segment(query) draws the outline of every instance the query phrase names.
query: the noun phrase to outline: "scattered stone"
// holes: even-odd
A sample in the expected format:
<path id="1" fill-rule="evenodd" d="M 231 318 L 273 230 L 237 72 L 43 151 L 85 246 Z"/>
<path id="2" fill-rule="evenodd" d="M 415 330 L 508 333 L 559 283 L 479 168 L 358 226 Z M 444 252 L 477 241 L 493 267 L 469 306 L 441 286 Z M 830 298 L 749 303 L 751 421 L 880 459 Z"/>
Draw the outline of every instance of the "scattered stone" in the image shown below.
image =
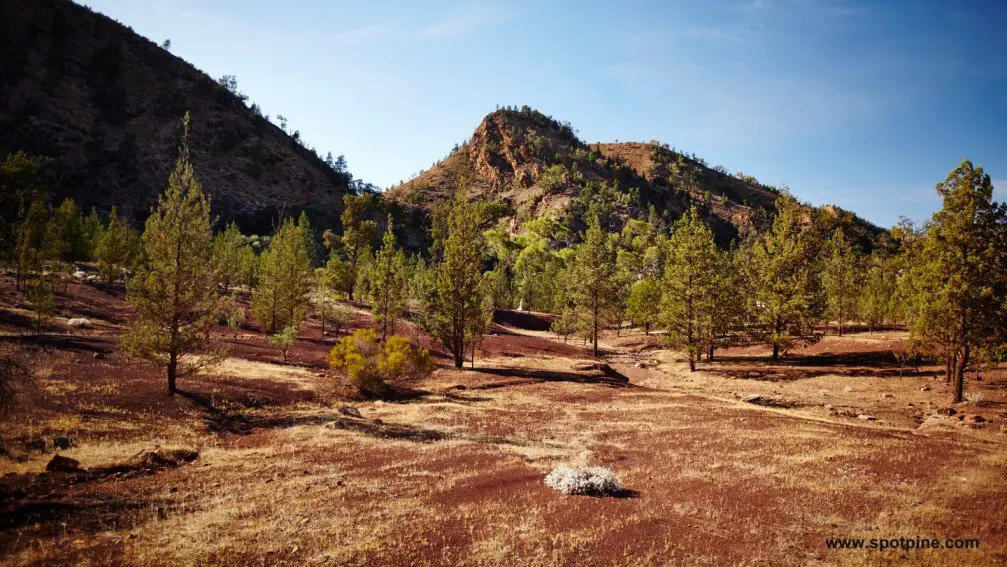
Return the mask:
<path id="1" fill-rule="evenodd" d="M 843 392 L 848 393 L 852 392 L 853 390 L 853 388 L 849 386 L 845 386 L 843 389 Z"/>
<path id="2" fill-rule="evenodd" d="M 926 392 L 931 390 L 931 387 L 927 385 L 925 385 L 920 388 L 920 391 Z"/>
<path id="3" fill-rule="evenodd" d="M 457 385 L 452 388 L 452 389 L 462 391 L 467 390 L 467 387 L 464 385 Z"/>
<path id="4" fill-rule="evenodd" d="M 57 436 L 52 439 L 54 449 L 68 449 L 72 446 L 72 442 L 69 436 Z"/>
<path id="5" fill-rule="evenodd" d="M 942 415 L 949 416 L 953 416 L 957 414 L 958 413 L 956 409 L 952 407 L 947 407 L 942 409 L 937 412 Z"/>
<path id="6" fill-rule="evenodd" d="M 104 353 L 98 352 L 96 352 L 93 356 L 94 359 L 99 360 L 104 359 L 105 357 Z"/>
<path id="7" fill-rule="evenodd" d="M 46 466 L 46 470 L 50 472 L 77 472 L 81 470 L 79 461 L 69 457 L 65 457 L 56 453 Z"/>
<path id="8" fill-rule="evenodd" d="M 324 377 L 327 375 L 323 372 L 320 372 L 315 375 L 318 377 Z"/>
<path id="9" fill-rule="evenodd" d="M 834 408 L 834 406 L 830 404 L 824 404 L 823 406 L 825 410 L 832 411 Z"/>
<path id="10" fill-rule="evenodd" d="M 856 417 L 860 420 L 865 421 L 874 421 L 878 419 L 874 416 L 866 414 L 860 414 Z"/>
<path id="11" fill-rule="evenodd" d="M 364 418 L 360 412 L 356 407 L 350 406 L 343 406 L 339 408 L 339 412 L 345 415 L 356 418 Z"/>
<path id="12" fill-rule="evenodd" d="M 889 393 L 885 392 L 887 393 L 882 393 L 881 397 L 884 398 L 892 398 L 894 397 L 893 394 Z"/>
<path id="13" fill-rule="evenodd" d="M 41 438 L 37 438 L 32 440 L 25 442 L 24 447 L 27 452 L 43 452 L 47 450 L 47 444 L 45 440 Z"/>
<path id="14" fill-rule="evenodd" d="M 965 420 L 970 423 L 983 423 L 987 421 L 983 416 L 979 415 L 970 415 L 965 418 Z"/>
<path id="15" fill-rule="evenodd" d="M 742 399 L 743 402 L 750 403 L 754 404 L 759 402 L 763 399 L 760 395 L 754 394 L 750 394 Z"/>

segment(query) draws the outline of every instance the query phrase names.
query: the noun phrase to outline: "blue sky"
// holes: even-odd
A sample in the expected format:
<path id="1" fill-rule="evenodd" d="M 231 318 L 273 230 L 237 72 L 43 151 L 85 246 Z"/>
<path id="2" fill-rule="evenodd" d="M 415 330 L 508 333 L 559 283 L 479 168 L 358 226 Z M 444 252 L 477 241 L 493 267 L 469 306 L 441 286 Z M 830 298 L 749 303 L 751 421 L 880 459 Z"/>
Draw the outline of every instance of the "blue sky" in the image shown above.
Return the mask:
<path id="1" fill-rule="evenodd" d="M 426 168 L 471 134 L 483 116 L 499 105 L 528 105 L 573 124 L 584 141 L 661 141 L 771 184 L 788 186 L 801 200 L 842 206 L 886 227 L 903 215 L 921 221 L 941 205 L 933 187 L 966 156 L 984 167 L 994 180 L 998 200 L 1007 196 L 1007 3 L 829 2 L 816 0 L 711 2 L 655 2 L 387 1 L 352 2 L 236 0 L 88 0 L 84 3 L 158 42 L 170 37 L 173 52 L 215 77 L 236 74 L 239 88 L 271 115 L 283 114 L 310 146 L 345 156 L 354 175 L 385 188 Z"/>

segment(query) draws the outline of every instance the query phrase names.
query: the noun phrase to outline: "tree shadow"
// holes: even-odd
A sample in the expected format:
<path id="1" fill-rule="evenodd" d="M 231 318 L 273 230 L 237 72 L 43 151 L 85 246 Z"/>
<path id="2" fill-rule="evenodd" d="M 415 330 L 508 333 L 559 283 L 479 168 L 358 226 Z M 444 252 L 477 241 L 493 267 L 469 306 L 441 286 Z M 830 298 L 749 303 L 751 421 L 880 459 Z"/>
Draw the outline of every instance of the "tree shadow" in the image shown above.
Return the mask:
<path id="1" fill-rule="evenodd" d="M 790 355 L 775 361 L 763 356 L 737 356 L 725 355 L 711 363 L 704 364 L 704 371 L 732 378 L 759 380 L 773 382 L 787 382 L 829 375 L 853 377 L 899 378 L 914 375 L 913 370 L 899 363 L 892 351 L 875 351 L 877 352 L 804 355 Z"/>
<path id="2" fill-rule="evenodd" d="M 584 384 L 594 384 L 614 388 L 628 388 L 633 387 L 625 376 L 617 372 L 609 367 L 602 375 L 589 375 L 571 372 L 521 368 L 480 368 L 480 372 L 491 375 L 507 377 L 516 377 L 537 382 L 566 382 Z M 527 384 L 527 381 L 512 381 L 504 383 L 495 383 L 472 387 L 469 389 L 477 390 L 494 389 L 514 385 Z"/>

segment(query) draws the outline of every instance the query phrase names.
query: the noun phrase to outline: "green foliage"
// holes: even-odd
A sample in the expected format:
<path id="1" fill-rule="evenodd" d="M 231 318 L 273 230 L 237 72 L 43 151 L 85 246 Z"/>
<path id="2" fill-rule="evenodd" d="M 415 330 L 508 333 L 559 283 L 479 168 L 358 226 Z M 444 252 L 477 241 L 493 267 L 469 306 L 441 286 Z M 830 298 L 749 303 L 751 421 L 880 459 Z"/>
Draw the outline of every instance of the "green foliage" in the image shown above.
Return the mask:
<path id="1" fill-rule="evenodd" d="M 26 292 L 26 298 L 31 306 L 33 315 L 32 320 L 32 328 L 37 336 L 49 326 L 52 317 L 55 312 L 54 292 L 53 287 L 51 282 L 44 278 L 39 278 L 28 284 Z"/>
<path id="2" fill-rule="evenodd" d="M 838 335 L 842 336 L 846 322 L 855 317 L 863 275 L 861 270 L 856 252 L 846 239 L 841 229 L 836 229 L 828 246 L 828 255 L 823 263 L 822 276 L 823 287 L 827 301 L 827 315 L 838 324 Z"/>
<path id="3" fill-rule="evenodd" d="M 483 239 L 480 228 L 480 220 L 474 206 L 466 198 L 464 191 L 459 191 L 446 215 L 443 224 L 445 228 L 440 234 L 439 247 L 442 251 L 442 261 L 435 268 L 435 282 L 425 298 L 422 321 L 423 328 L 451 352 L 456 367 L 462 367 L 467 350 L 474 350 L 489 325 L 489 309 L 485 303 L 481 282 L 482 251 Z"/>
<path id="4" fill-rule="evenodd" d="M 672 233 L 667 245 L 667 260 L 663 284 L 663 298 L 661 304 L 661 317 L 668 330 L 667 339 L 669 344 L 685 353 L 689 360 L 690 370 L 695 370 L 695 364 L 702 352 L 704 340 L 713 335 L 718 285 L 721 281 L 720 274 L 723 266 L 710 229 L 699 217 L 696 209 L 692 208 L 673 226 Z"/>
<path id="5" fill-rule="evenodd" d="M 598 338 L 600 331 L 616 320 L 619 314 L 619 304 L 622 293 L 622 286 L 616 271 L 614 238 L 603 231 L 598 217 L 592 217 L 583 243 L 577 246 L 573 262 L 567 275 L 567 283 L 570 287 L 572 304 L 576 311 L 577 318 L 585 323 L 585 333 L 592 343 L 594 355 L 598 356 Z"/>
<path id="6" fill-rule="evenodd" d="M 860 295 L 858 305 L 858 313 L 860 318 L 867 323 L 872 333 L 877 328 L 883 325 L 894 315 L 896 308 L 895 296 L 897 281 L 897 276 L 892 267 L 892 262 L 876 255 L 869 259 L 869 267 L 866 272 L 864 283 L 860 290 Z"/>
<path id="7" fill-rule="evenodd" d="M 643 326 L 645 330 L 645 334 L 649 334 L 652 325 L 659 320 L 660 312 L 660 306 L 662 295 L 661 287 L 656 278 L 649 276 L 634 282 L 631 286 L 627 301 L 626 316 L 635 324 Z"/>
<path id="8" fill-rule="evenodd" d="M 140 240 L 135 230 L 119 218 L 117 208 L 113 207 L 110 213 L 108 223 L 103 229 L 98 237 L 94 252 L 94 257 L 97 262 L 99 270 L 104 276 L 108 285 L 122 278 L 133 264 L 139 259 L 140 249 Z"/>
<path id="9" fill-rule="evenodd" d="M 127 281 L 127 300 L 135 311 L 135 318 L 130 322 L 122 339 L 123 344 L 131 355 L 166 366 L 169 396 L 174 394 L 176 376 L 211 364 L 224 355 L 220 351 L 203 354 L 195 364 L 184 365 L 184 358 L 205 345 L 211 327 L 216 321 L 221 305 L 216 289 L 219 274 L 213 261 L 210 199 L 202 190 L 191 163 L 188 152 L 188 115 L 186 115 L 182 150 L 165 192 L 159 197 L 158 204 L 146 221 L 142 241 L 144 262 L 138 265 L 135 274 Z M 112 220 L 104 238 L 106 250 L 112 250 L 110 234 L 120 232 Z M 108 264 L 118 263 L 120 256 L 98 254 Z"/>
<path id="10" fill-rule="evenodd" d="M 296 341 L 300 329 L 296 325 L 292 325 L 285 328 L 281 331 L 270 336 L 269 341 L 270 345 L 281 350 L 283 361 L 287 361 L 287 357 L 289 349 Z"/>
<path id="11" fill-rule="evenodd" d="M 363 393 L 381 395 L 386 389 L 386 381 L 413 381 L 427 377 L 433 372 L 434 366 L 428 351 L 413 345 L 404 337 L 392 336 L 382 345 L 378 340 L 376 332 L 372 329 L 358 329 L 353 334 L 341 339 L 330 352 L 329 361 L 332 368 L 345 372 L 350 383 Z"/>
<path id="12" fill-rule="evenodd" d="M 814 339 L 814 323 L 820 319 L 824 306 L 819 282 L 816 243 L 812 229 L 801 222 L 801 207 L 793 198 L 783 196 L 777 200 L 778 213 L 770 230 L 754 239 L 746 253 L 747 279 L 753 301 L 750 310 L 753 318 L 750 333 L 772 346 L 774 360 L 791 345 L 794 335 Z"/>
<path id="13" fill-rule="evenodd" d="M 252 297 L 252 313 L 270 334 L 290 326 L 297 326 L 302 321 L 312 278 L 311 263 L 305 243 L 303 228 L 289 218 L 283 222 L 267 248 L 259 257 L 258 287 Z"/>
<path id="14" fill-rule="evenodd" d="M 246 310 L 241 306 L 233 305 L 228 311 L 226 315 L 226 323 L 233 334 L 233 339 L 236 341 L 242 327 L 246 322 L 247 318 Z"/>
<path id="15" fill-rule="evenodd" d="M 989 175 L 966 159 L 936 187 L 943 200 L 943 207 L 934 214 L 924 233 L 912 235 L 904 245 L 903 274 L 900 280 L 900 293 L 906 300 L 906 314 L 912 339 L 919 342 L 931 353 L 944 358 L 947 376 L 953 383 L 954 403 L 960 402 L 963 398 L 965 372 L 975 351 L 998 352 L 1007 341 L 1007 205 L 992 200 L 992 185 Z"/>
<path id="16" fill-rule="evenodd" d="M 219 283 L 223 288 L 224 293 L 229 293 L 231 286 L 241 280 L 242 265 L 244 256 L 251 250 L 245 243 L 245 238 L 241 233 L 236 223 L 232 222 L 227 225 L 224 231 L 214 237 L 212 246 L 214 263 L 218 270 L 221 278 Z"/>
<path id="17" fill-rule="evenodd" d="M 390 334 L 394 333 L 396 320 L 400 317 L 405 307 L 406 295 L 406 283 L 403 277 L 403 267 L 404 261 L 402 253 L 396 249 L 392 220 L 389 215 L 387 223 L 387 228 L 382 241 L 382 246 L 376 258 L 373 281 L 371 289 L 373 317 L 380 328 L 382 340 L 387 339 Z"/>
<path id="18" fill-rule="evenodd" d="M 371 249 L 371 244 L 377 228 L 376 221 L 366 219 L 366 213 L 371 206 L 373 197 L 369 195 L 345 195 L 344 200 L 344 210 L 340 217 L 343 227 L 343 234 L 339 240 L 346 266 L 347 274 L 343 282 L 345 291 L 350 301 L 353 299 L 361 265 Z"/>

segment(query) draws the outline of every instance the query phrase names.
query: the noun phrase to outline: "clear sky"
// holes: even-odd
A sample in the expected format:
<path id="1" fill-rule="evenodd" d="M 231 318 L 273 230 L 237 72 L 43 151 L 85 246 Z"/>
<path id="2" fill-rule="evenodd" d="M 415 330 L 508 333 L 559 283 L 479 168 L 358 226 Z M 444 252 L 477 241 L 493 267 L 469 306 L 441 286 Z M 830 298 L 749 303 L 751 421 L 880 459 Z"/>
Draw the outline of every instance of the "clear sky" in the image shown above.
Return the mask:
<path id="1" fill-rule="evenodd" d="M 845 207 L 883 226 L 893 225 L 901 214 L 921 221 L 940 205 L 933 186 L 967 156 L 993 177 L 998 200 L 1007 197 L 1007 2 L 829 2 L 822 0 L 556 2 L 487 0 L 431 1 L 104 0 L 83 2 L 159 43 L 170 37 L 173 52 L 213 76 L 236 75 L 240 89 L 273 117 L 282 113 L 307 142 L 322 153 L 345 154 L 352 174 L 386 188 L 428 167 L 471 134 L 483 116 L 499 105 L 527 105 L 571 123 L 586 142 L 658 140 L 774 185 L 786 185 L 802 200 Z"/>

